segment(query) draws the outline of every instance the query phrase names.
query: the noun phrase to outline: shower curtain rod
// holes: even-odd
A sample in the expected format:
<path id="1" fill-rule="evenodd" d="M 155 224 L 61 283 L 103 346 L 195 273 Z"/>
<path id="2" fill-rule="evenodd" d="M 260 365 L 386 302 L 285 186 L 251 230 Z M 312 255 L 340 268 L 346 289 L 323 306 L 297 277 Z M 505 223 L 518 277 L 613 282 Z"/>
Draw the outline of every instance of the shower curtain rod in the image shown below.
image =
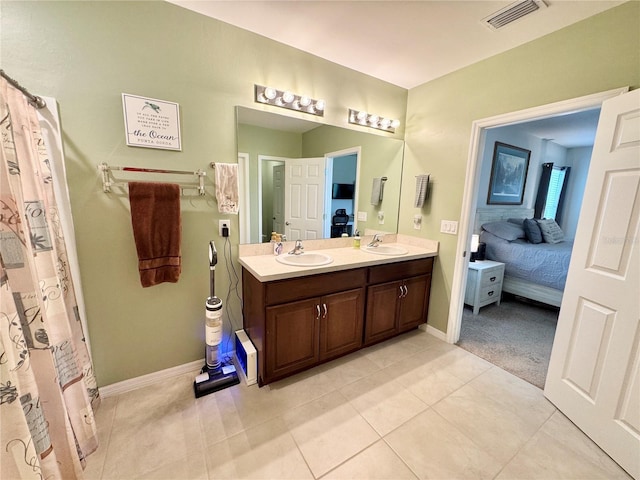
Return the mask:
<path id="1" fill-rule="evenodd" d="M 19 90 L 29 99 L 29 103 L 36 108 L 41 109 L 46 107 L 46 103 L 41 97 L 31 94 L 26 88 L 22 86 L 14 79 L 6 74 L 4 70 L 0 69 L 0 75 L 7 80 L 7 82 Z"/>
<path id="2" fill-rule="evenodd" d="M 134 172 L 151 173 L 174 174 L 181 174 L 194 175 L 198 177 L 198 192 L 201 196 L 205 195 L 204 177 L 207 176 L 206 172 L 202 170 L 190 171 L 177 170 L 155 169 L 136 167 L 123 166 L 111 166 L 105 163 L 98 165 L 98 170 L 102 172 L 103 190 L 106 193 L 110 192 L 110 187 L 115 184 L 109 178 L 109 171 L 113 170 Z"/>

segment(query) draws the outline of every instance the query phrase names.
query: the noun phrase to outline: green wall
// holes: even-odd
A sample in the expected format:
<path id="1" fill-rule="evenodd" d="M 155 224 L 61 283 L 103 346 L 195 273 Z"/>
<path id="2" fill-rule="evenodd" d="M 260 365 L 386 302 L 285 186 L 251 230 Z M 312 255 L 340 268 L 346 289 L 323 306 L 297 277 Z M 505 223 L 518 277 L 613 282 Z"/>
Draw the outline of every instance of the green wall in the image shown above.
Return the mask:
<path id="1" fill-rule="evenodd" d="M 440 251 L 434 272 L 429 317 L 429 325 L 446 332 L 456 252 L 457 237 L 439 233 L 441 219 L 460 219 L 472 123 L 476 120 L 624 86 L 640 88 L 640 2 L 632 1 L 534 41 L 410 90 L 408 101 L 403 186 L 409 186 L 414 176 L 420 173 L 430 173 L 432 182 L 429 202 L 422 210 L 424 217 L 421 236 L 440 241 Z M 413 215 L 419 209 L 401 208 L 399 233 L 412 234 Z M 411 205 L 412 188 L 403 188 L 401 205 Z"/>
<path id="2" fill-rule="evenodd" d="M 640 87 L 640 3 L 633 1 L 545 37 L 408 91 L 165 2 L 0 2 L 1 67 L 37 94 L 56 97 L 60 106 L 68 178 L 96 377 L 101 386 L 204 358 L 203 305 L 208 292 L 207 242 L 223 242 L 216 232 L 219 218 L 210 178 L 207 182 L 208 197 L 183 200 L 183 272 L 179 283 L 140 288 L 127 197 L 103 194 L 96 166 L 100 163 L 183 169 L 206 168 L 209 162 L 236 162 L 235 105 L 262 108 L 253 102 L 253 83 L 272 85 L 326 100 L 325 124 L 347 127 L 347 108 L 357 108 L 407 120 L 392 137 L 406 140 L 405 158 L 399 232 L 441 241 L 441 247 L 434 274 L 429 321 L 436 329 L 446 330 L 457 238 L 439 233 L 440 219 L 459 219 L 471 128 L 473 120 L 626 85 Z M 123 92 L 180 103 L 183 152 L 126 147 L 124 139 L 121 96 Z M 414 176 L 421 173 L 432 173 L 432 191 L 426 207 L 413 209 Z M 216 278 L 217 291 L 226 293 L 230 285 L 223 267 Z M 232 218 L 231 252 L 237 258 L 238 218 Z M 236 325 L 242 322 L 238 303 L 231 301 L 225 304 Z M 418 233 L 412 228 L 414 213 L 423 213 L 423 229 Z"/>
<path id="3" fill-rule="evenodd" d="M 224 266 L 222 239 L 218 235 L 218 220 L 222 218 L 213 197 L 213 171 L 207 168 L 209 162 L 236 162 L 235 105 L 269 109 L 253 102 L 253 84 L 265 84 L 324 99 L 327 105 L 323 123 L 347 127 L 348 108 L 360 108 L 402 119 L 406 118 L 406 90 L 165 2 L 16 2 L 3 0 L 0 4 L 2 68 L 36 94 L 56 97 L 59 102 L 68 179 L 95 371 L 101 386 L 204 358 L 204 303 L 209 291 L 208 241 L 215 240 Z M 145 289 L 140 286 L 127 196 L 103 193 L 96 166 L 101 163 L 175 169 L 208 169 L 207 198 L 182 199 L 182 248 L 183 271 L 178 284 L 163 284 Z M 122 92 L 176 102 L 180 105 L 183 152 L 126 147 L 121 96 Z M 226 299 L 229 283 L 225 267 L 216 269 L 216 291 Z M 225 303 L 237 326 L 242 324 L 238 300 Z M 238 220 L 232 217 L 231 253 L 237 259 Z M 405 131 L 402 127 L 394 137 L 402 139 Z M 165 177 L 146 179 L 168 181 Z"/>
<path id="4" fill-rule="evenodd" d="M 238 136 L 237 140 L 238 152 L 249 154 L 249 173 L 250 181 L 249 188 L 251 225 L 257 225 L 259 216 L 258 205 L 259 184 L 258 165 L 258 155 L 292 158 L 300 158 L 302 154 L 302 134 L 276 130 L 244 124 L 238 124 Z M 272 202 L 266 201 L 263 206 L 262 230 L 263 234 L 269 235 L 272 215 Z M 258 229 L 252 228 L 250 243 L 259 243 L 265 240 L 259 238 Z M 272 179 L 268 174 L 272 169 L 268 168 L 263 171 L 263 183 Z M 272 191 L 262 188 L 263 200 L 267 191 Z"/>

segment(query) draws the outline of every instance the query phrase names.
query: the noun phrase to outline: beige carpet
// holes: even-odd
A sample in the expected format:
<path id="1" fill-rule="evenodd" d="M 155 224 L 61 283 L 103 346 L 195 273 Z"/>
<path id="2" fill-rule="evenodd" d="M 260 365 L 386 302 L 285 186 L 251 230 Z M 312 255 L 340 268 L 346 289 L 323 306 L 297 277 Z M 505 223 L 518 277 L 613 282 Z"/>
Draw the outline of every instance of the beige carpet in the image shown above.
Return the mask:
<path id="1" fill-rule="evenodd" d="M 458 345 L 464 349 L 543 389 L 558 316 L 558 309 L 520 301 L 512 297 L 503 299 L 500 306 L 494 304 L 481 308 L 478 315 L 474 316 L 470 307 L 465 306 L 462 322 L 460 339 Z"/>

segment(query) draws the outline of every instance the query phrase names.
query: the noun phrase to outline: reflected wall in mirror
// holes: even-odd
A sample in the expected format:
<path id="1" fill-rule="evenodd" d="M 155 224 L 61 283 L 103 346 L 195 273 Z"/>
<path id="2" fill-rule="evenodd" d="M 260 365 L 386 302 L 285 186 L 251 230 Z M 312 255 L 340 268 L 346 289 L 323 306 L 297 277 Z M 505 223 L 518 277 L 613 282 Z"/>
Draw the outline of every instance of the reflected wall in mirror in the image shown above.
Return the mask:
<path id="1" fill-rule="evenodd" d="M 273 231 L 286 234 L 288 240 L 338 237 L 345 233 L 351 237 L 357 229 L 362 235 L 367 228 L 397 234 L 404 142 L 398 139 L 337 127 L 244 107 L 237 107 L 237 127 L 238 157 L 241 173 L 247 176 L 241 183 L 241 194 L 246 208 L 240 208 L 240 243 L 255 243 L 268 242 Z M 382 199 L 377 206 L 371 203 L 374 178 L 386 177 Z"/>

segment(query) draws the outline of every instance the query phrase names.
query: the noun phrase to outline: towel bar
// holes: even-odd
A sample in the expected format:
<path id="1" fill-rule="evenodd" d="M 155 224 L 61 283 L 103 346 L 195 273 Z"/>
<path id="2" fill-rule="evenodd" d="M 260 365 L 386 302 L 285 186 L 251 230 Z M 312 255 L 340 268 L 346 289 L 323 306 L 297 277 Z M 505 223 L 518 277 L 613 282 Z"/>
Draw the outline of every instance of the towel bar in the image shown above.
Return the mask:
<path id="1" fill-rule="evenodd" d="M 198 186 L 196 187 L 200 196 L 205 196 L 204 177 L 207 175 L 205 171 L 199 169 L 195 171 L 172 170 L 164 169 L 154 169 L 137 167 L 121 166 L 111 166 L 105 163 L 101 163 L 97 168 L 102 173 L 103 192 L 107 193 L 111 192 L 111 186 L 125 182 L 115 182 L 110 179 L 110 171 L 114 170 L 135 172 L 150 173 L 175 174 L 183 174 L 194 175 L 198 177 Z"/>

